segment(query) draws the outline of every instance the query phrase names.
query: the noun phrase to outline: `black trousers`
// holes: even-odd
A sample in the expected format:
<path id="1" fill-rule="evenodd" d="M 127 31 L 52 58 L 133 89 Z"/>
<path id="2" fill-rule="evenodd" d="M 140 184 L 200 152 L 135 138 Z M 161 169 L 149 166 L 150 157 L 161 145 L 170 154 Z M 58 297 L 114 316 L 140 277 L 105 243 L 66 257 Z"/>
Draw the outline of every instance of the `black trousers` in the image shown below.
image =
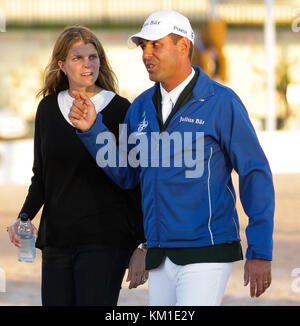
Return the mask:
<path id="1" fill-rule="evenodd" d="M 81 245 L 71 249 L 62 249 L 51 247 L 45 247 L 42 251 L 42 306 L 116 306 L 121 288 L 122 281 L 130 258 L 130 254 L 129 250 L 97 244 Z"/>

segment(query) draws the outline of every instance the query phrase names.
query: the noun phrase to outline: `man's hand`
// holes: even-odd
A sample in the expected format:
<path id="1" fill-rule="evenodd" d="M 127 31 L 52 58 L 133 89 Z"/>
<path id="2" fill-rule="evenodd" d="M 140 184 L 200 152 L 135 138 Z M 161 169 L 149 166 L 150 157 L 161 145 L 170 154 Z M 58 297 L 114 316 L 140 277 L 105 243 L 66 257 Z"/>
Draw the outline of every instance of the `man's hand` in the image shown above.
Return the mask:
<path id="1" fill-rule="evenodd" d="M 251 259 L 246 261 L 244 268 L 244 286 L 246 286 L 250 283 L 250 293 L 251 297 L 258 297 L 265 292 L 268 287 L 270 286 L 271 282 L 271 261 L 266 260 L 262 259 Z"/>
<path id="2" fill-rule="evenodd" d="M 70 110 L 69 117 L 74 126 L 84 132 L 90 129 L 94 123 L 97 117 L 97 115 L 94 104 L 91 101 L 88 96 L 81 92 L 76 91 L 72 91 L 72 93 L 75 98 L 75 99 L 72 106 Z"/>
<path id="3" fill-rule="evenodd" d="M 126 281 L 129 282 L 130 280 L 129 289 L 135 288 L 142 284 L 143 284 L 147 281 L 148 277 L 148 273 L 145 269 L 145 260 L 146 252 L 141 249 L 137 248 L 133 253 L 130 260 L 128 270 L 128 275 Z"/>

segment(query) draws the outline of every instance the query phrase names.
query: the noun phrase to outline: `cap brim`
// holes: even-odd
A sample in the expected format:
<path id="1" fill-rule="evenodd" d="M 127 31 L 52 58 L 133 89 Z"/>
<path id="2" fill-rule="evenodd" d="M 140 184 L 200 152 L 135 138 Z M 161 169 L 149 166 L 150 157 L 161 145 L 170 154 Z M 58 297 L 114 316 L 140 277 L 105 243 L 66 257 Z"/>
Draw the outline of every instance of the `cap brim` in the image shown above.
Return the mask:
<path id="1" fill-rule="evenodd" d="M 170 31 L 168 30 L 163 31 L 161 30 L 157 31 L 153 30 L 149 30 L 147 31 L 142 31 L 133 35 L 128 38 L 127 43 L 128 47 L 130 48 L 134 48 L 138 46 L 139 46 L 141 38 L 142 39 L 154 41 L 152 40 L 158 40 L 170 34 Z"/>

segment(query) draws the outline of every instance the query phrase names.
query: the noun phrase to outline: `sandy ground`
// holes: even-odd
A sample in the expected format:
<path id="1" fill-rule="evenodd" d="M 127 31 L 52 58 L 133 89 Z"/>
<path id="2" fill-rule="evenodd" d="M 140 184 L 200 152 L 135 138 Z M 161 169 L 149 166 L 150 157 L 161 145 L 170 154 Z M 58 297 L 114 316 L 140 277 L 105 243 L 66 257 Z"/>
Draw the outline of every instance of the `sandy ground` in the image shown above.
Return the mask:
<path id="1" fill-rule="evenodd" d="M 259 299 L 252 299 L 249 295 L 249 287 L 243 287 L 243 268 L 244 262 L 235 263 L 233 272 L 227 286 L 223 303 L 227 306 L 238 305 L 247 306 L 260 305 L 277 306 L 300 305 L 300 202 L 300 174 L 274 175 L 274 180 L 276 192 L 276 206 L 274 240 L 274 259 L 272 265 L 273 280 L 271 286 L 265 294 Z M 0 191 L 0 305 L 5 306 L 31 305 L 36 306 L 41 305 L 40 294 L 41 266 L 41 252 L 37 250 L 37 257 L 34 263 L 21 263 L 17 261 L 17 249 L 9 242 L 5 227 L 15 219 L 17 212 L 20 208 L 27 192 L 27 187 L 21 186 L 1 186 Z M 118 305 L 129 306 L 148 305 L 147 290 L 147 284 L 136 289 L 128 290 L 128 285 L 124 280 Z M 240 218 L 243 247 L 244 253 L 246 248 L 244 233 L 244 229 L 248 219 L 243 212 L 239 200 L 237 206 Z M 38 226 L 38 217 L 33 222 Z M 237 181 L 236 175 L 234 179 L 236 185 Z"/>

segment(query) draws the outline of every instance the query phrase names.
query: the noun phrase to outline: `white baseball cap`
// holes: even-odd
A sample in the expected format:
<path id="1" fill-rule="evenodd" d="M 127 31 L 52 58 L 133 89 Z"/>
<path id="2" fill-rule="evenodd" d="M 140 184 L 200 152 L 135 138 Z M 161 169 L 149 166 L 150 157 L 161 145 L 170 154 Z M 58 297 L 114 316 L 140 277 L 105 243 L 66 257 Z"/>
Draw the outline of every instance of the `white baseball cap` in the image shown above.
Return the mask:
<path id="1" fill-rule="evenodd" d="M 153 13 L 148 17 L 142 27 L 141 31 L 129 37 L 127 43 L 129 48 L 133 48 L 139 45 L 140 39 L 153 40 L 158 40 L 172 33 L 188 38 L 194 44 L 194 32 L 192 28 L 188 18 L 176 11 L 172 10 L 162 10 Z"/>

